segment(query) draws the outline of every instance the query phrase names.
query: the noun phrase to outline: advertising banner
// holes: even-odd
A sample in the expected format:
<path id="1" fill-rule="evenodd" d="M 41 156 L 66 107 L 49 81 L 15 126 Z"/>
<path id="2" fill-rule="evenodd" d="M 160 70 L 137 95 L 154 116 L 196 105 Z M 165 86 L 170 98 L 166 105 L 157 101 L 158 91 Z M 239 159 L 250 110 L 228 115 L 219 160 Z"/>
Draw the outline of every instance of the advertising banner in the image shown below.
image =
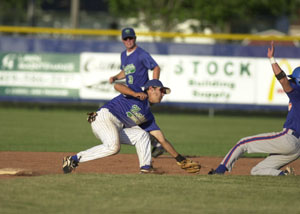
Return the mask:
<path id="1" fill-rule="evenodd" d="M 83 99 L 92 99 L 109 100 L 118 95 L 114 88 L 112 84 L 109 83 L 109 78 L 114 75 L 118 74 L 120 71 L 120 54 L 104 53 L 82 53 L 80 56 L 80 75 L 82 83 L 80 89 L 80 97 Z"/>
<path id="2" fill-rule="evenodd" d="M 276 81 L 268 58 L 234 57 L 198 56 L 166 55 L 152 55 L 161 68 L 160 78 L 165 85 L 171 88 L 172 93 L 164 97 L 163 101 L 176 102 L 206 103 L 229 104 L 271 105 L 287 105 L 288 99 L 286 95 L 282 90 L 280 84 Z M 108 81 L 110 76 L 117 74 L 120 70 L 120 54 L 94 53 L 82 53 L 80 59 L 80 71 L 82 83 L 79 96 L 83 99 L 110 99 L 118 94 L 113 87 Z M 299 66 L 298 60 L 292 59 L 279 59 L 278 57 L 277 62 L 287 74 L 290 74 L 295 67 Z M 152 73 L 149 71 L 149 78 L 152 79 Z"/>
<path id="3" fill-rule="evenodd" d="M 288 99 L 281 87 L 279 82 L 275 78 L 268 58 L 225 57 L 195 56 L 178 56 L 172 55 L 167 58 L 158 56 L 154 56 L 157 61 L 163 68 L 161 74 L 161 79 L 172 89 L 172 93 L 163 99 L 173 102 L 219 103 L 226 104 L 245 104 L 268 105 L 287 105 Z M 278 57 L 277 62 L 287 74 L 291 74 L 294 68 L 300 65 L 298 60 L 292 59 L 279 59 Z"/>
<path id="4" fill-rule="evenodd" d="M 239 103 L 243 104 L 246 103 L 255 104 L 255 96 L 254 85 L 256 81 L 256 76 L 254 70 L 255 65 L 254 60 L 247 58 L 210 57 L 196 56 L 170 56 L 168 63 L 164 66 L 166 70 L 161 72 L 169 74 L 165 78 L 173 91 L 167 99 L 170 101 L 183 102 L 219 103 Z"/>
<path id="5" fill-rule="evenodd" d="M 79 69 L 79 55 L 67 54 L 38 54 L 16 53 L 0 53 L 0 96 L 23 96 L 28 97 L 58 97 L 79 98 L 79 88 L 81 84 Z"/>
<path id="6" fill-rule="evenodd" d="M 288 99 L 277 80 L 275 78 L 268 58 L 238 57 L 230 57 L 183 55 L 152 55 L 161 68 L 160 78 L 165 85 L 171 88 L 172 92 L 164 97 L 163 102 L 205 103 L 222 104 L 273 105 L 287 105 Z M 120 53 L 100 53 L 84 52 L 79 55 L 73 54 L 37 54 L 15 53 L 0 53 L 0 96 L 13 96 L 51 98 L 79 99 L 88 100 L 109 100 L 119 94 L 109 82 L 109 77 L 115 75 L 120 72 Z M 295 59 L 287 59 L 277 58 L 277 62 L 287 74 L 291 74 L 294 68 L 300 65 L 299 61 Z M 152 79 L 152 72 L 149 70 L 149 78 Z"/>

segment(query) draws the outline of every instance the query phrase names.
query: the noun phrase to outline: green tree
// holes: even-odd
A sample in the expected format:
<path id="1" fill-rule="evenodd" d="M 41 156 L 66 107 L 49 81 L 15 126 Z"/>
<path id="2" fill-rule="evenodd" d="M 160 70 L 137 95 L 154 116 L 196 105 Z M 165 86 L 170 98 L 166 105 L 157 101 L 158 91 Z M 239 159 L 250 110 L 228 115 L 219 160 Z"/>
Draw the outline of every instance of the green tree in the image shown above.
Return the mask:
<path id="1" fill-rule="evenodd" d="M 224 1 L 220 0 L 200 0 L 195 2 L 195 10 L 202 11 L 198 13 L 194 13 L 195 17 L 211 25 L 216 27 L 222 31 L 227 31 L 231 32 L 233 26 L 238 25 L 236 26 L 246 25 L 250 26 L 252 25 L 259 24 L 259 22 L 263 22 L 267 21 L 270 25 L 279 18 L 285 16 L 291 21 L 298 17 L 299 10 L 300 6 L 300 0 L 246 0 L 228 0 Z"/>
<path id="2" fill-rule="evenodd" d="M 43 2 L 52 2 L 55 0 L 1 0 L 0 7 L 0 23 L 3 25 L 34 25 L 34 14 L 41 11 L 41 6 Z M 34 13 L 30 11 L 31 9 L 35 9 Z"/>
<path id="3" fill-rule="evenodd" d="M 108 0 L 110 13 L 119 18 L 137 18 L 138 22 L 142 22 L 152 30 L 168 31 L 172 31 L 177 24 L 187 19 L 193 18 L 201 21 L 202 27 L 209 26 L 215 30 L 213 31 L 231 32 L 234 26 L 240 26 L 241 28 L 254 25 L 258 22 L 271 22 L 283 16 L 287 17 L 291 21 L 299 16 L 300 0 L 225 0 L 227 1 L 221 0 Z"/>
<path id="4" fill-rule="evenodd" d="M 188 18 L 189 18 L 188 13 L 186 9 L 192 6 L 192 0 L 108 0 L 110 13 L 119 18 L 137 18 L 138 22 L 142 22 L 152 30 L 160 30 L 169 31 L 173 30 L 174 26 L 175 25 Z"/>

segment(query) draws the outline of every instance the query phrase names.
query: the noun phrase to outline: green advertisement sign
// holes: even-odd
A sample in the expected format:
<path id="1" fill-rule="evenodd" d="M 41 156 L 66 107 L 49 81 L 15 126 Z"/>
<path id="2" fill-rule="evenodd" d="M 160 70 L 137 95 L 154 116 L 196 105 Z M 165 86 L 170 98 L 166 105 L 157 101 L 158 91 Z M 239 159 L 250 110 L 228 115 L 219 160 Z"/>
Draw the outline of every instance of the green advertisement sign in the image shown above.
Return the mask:
<path id="1" fill-rule="evenodd" d="M 16 53 L 0 53 L 0 71 L 25 71 L 48 72 L 79 72 L 79 54 L 38 54 Z"/>
<path id="2" fill-rule="evenodd" d="M 80 80 L 79 63 L 79 54 L 38 54 L 16 53 L 0 53 L 0 96 L 7 96 L 46 97 L 79 98 L 79 90 L 81 82 Z"/>

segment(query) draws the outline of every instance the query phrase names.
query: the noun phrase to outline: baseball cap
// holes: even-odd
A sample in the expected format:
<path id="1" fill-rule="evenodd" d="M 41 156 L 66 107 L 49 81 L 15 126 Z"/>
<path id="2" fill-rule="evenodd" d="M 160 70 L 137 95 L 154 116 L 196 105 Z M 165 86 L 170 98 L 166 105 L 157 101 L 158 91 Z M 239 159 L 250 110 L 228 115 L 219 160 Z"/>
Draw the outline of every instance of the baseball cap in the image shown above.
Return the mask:
<path id="1" fill-rule="evenodd" d="M 287 76 L 295 80 L 296 83 L 299 87 L 300 85 L 300 67 L 298 67 L 294 69 L 292 74 L 290 75 Z"/>
<path id="2" fill-rule="evenodd" d="M 135 32 L 133 28 L 124 28 L 122 31 L 122 39 L 124 39 L 130 37 L 136 38 L 136 36 Z"/>
<path id="3" fill-rule="evenodd" d="M 164 87 L 161 81 L 157 79 L 151 79 L 153 80 L 149 80 L 146 84 L 145 83 L 144 90 L 147 90 L 150 86 L 155 87 L 159 87 L 163 89 L 163 93 L 166 94 L 170 94 L 171 90 L 170 88 L 166 87 Z"/>

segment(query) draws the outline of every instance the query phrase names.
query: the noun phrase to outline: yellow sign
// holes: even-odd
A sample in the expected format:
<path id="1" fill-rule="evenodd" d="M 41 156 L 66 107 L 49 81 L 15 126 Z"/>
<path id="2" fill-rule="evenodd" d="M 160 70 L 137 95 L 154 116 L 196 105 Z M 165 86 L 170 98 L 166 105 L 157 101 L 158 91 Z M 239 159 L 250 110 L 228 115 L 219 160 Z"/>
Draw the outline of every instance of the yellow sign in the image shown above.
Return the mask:
<path id="1" fill-rule="evenodd" d="M 272 102 L 274 97 L 275 85 L 276 81 L 275 74 L 272 79 L 269 93 L 268 100 L 270 102 Z M 281 67 L 285 65 L 286 66 L 288 70 L 288 74 L 291 74 L 292 72 L 292 68 L 288 61 L 285 59 L 283 59 L 277 64 Z"/>

